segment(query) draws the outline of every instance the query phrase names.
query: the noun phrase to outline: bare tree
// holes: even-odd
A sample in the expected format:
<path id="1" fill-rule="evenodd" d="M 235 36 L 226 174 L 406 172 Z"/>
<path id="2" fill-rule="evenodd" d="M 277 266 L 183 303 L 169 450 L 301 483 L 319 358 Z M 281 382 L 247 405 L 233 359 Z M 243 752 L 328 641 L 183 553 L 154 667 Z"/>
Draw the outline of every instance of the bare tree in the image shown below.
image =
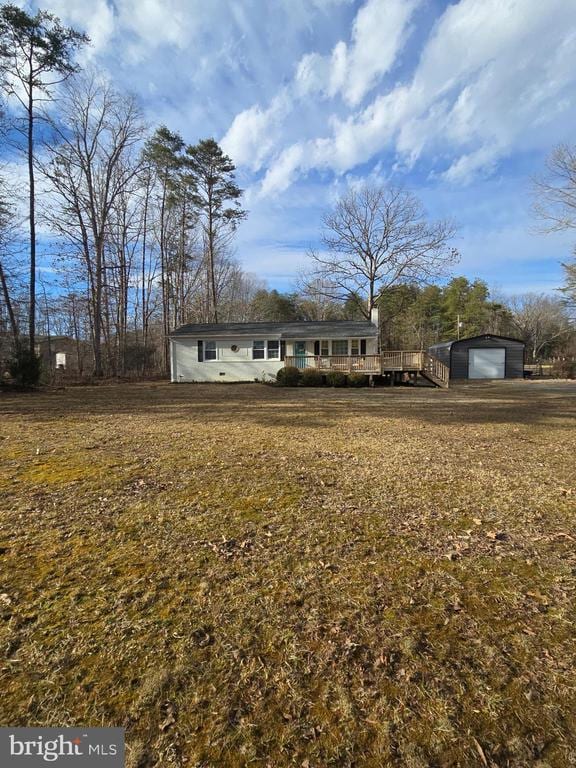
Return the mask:
<path id="1" fill-rule="evenodd" d="M 541 229 L 545 232 L 555 232 L 576 229 L 576 147 L 561 143 L 547 160 L 545 173 L 533 181 L 534 212 L 543 223 Z M 565 283 L 561 290 L 565 303 L 571 312 L 576 312 L 576 248 L 572 262 L 562 264 L 565 275 Z"/>
<path id="2" fill-rule="evenodd" d="M 412 193 L 400 188 L 378 186 L 374 187 L 367 186 L 357 190 L 351 190 L 338 201 L 334 211 L 324 216 L 322 241 L 325 250 L 311 252 L 312 266 L 310 275 L 330 298 L 342 301 L 359 296 L 366 300 L 364 312 L 368 317 L 382 291 L 401 282 L 427 282 L 444 274 L 447 267 L 457 261 L 458 252 L 448 244 L 454 233 L 454 226 L 448 221 L 428 222 L 421 203 Z"/>
<path id="3" fill-rule="evenodd" d="M 568 229 L 576 229 L 576 147 L 571 147 L 565 144 L 560 144 L 553 152 L 546 162 L 546 172 L 540 177 L 533 181 L 534 211 L 537 217 L 543 221 L 543 230 L 547 232 L 561 231 Z"/>
<path id="4" fill-rule="evenodd" d="M 296 282 L 297 300 L 302 316 L 311 321 L 320 321 L 342 319 L 342 306 L 331 297 L 338 294 L 338 286 L 328 277 L 310 277 L 304 271 L 297 275 Z"/>
<path id="5" fill-rule="evenodd" d="M 114 268 L 108 261 L 106 248 L 115 214 L 121 207 L 122 196 L 136 184 L 140 167 L 137 146 L 143 137 L 145 129 L 141 114 L 134 100 L 93 76 L 86 76 L 66 88 L 60 106 L 58 123 L 51 123 L 60 144 L 46 147 L 52 161 L 42 169 L 53 185 L 58 205 L 51 206 L 48 217 L 54 229 L 66 238 L 83 259 L 88 281 L 90 296 L 95 376 L 103 376 L 102 335 L 108 331 L 104 321 L 104 310 L 109 297 L 105 292 L 108 269 Z"/>
<path id="6" fill-rule="evenodd" d="M 239 264 L 229 256 L 225 279 L 221 284 L 218 292 L 220 311 L 220 319 L 224 322 L 244 322 L 251 319 L 250 312 L 252 301 L 258 290 L 264 286 L 263 282 L 253 275 L 244 272 Z"/>
<path id="7" fill-rule="evenodd" d="M 576 323 L 576 248 L 575 251 L 575 257 L 571 263 L 562 264 L 564 270 L 565 280 L 564 286 L 560 290 L 563 296 L 563 301 L 565 305 L 570 313 L 572 321 Z"/>
<path id="8" fill-rule="evenodd" d="M 535 360 L 543 356 L 550 356 L 556 353 L 560 353 L 574 332 L 562 301 L 543 294 L 528 293 L 523 295 L 512 297 L 509 301 L 509 308 L 512 314 L 513 324 L 521 338 L 525 341 L 531 358 Z"/>
<path id="9" fill-rule="evenodd" d="M 12 230 L 11 223 L 13 214 L 12 207 L 8 200 L 8 193 L 3 178 L 0 177 L 0 281 L 1 295 L 7 315 L 15 347 L 18 348 L 19 344 L 19 328 L 13 300 L 9 274 L 5 266 L 7 258 L 9 258 L 9 245 L 11 241 Z"/>
<path id="10" fill-rule="evenodd" d="M 108 308 L 110 313 L 107 323 L 112 325 L 114 334 L 108 333 L 108 360 L 113 362 L 114 372 L 124 374 L 126 371 L 126 363 L 129 320 L 135 296 L 131 288 L 134 282 L 133 278 L 142 234 L 140 200 L 134 183 L 130 183 L 119 195 L 111 211 L 105 253 L 105 272 L 107 276 L 107 286 L 106 293 L 110 300 Z"/>

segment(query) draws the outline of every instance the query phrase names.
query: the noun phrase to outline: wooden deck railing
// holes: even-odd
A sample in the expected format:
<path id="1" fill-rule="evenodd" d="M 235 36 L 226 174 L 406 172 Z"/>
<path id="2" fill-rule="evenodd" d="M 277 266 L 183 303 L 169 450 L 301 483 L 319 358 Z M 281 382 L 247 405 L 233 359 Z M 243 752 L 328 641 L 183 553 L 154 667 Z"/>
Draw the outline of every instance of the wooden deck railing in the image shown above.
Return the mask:
<path id="1" fill-rule="evenodd" d="M 286 356 L 284 365 L 296 367 L 301 370 L 309 368 L 313 368 L 323 372 L 336 371 L 347 373 L 379 374 L 398 371 L 407 372 L 415 371 L 421 372 L 440 386 L 448 386 L 449 380 L 449 367 L 436 358 L 423 351 L 385 351 L 378 355 L 338 356 Z"/>
<path id="2" fill-rule="evenodd" d="M 285 365 L 295 367 L 299 369 L 314 368 L 324 372 L 333 371 L 338 371 L 346 373 L 356 372 L 370 374 L 379 374 L 381 371 L 380 355 L 360 355 L 358 356 L 285 356 Z"/>
<path id="3" fill-rule="evenodd" d="M 421 369 L 429 374 L 432 379 L 441 386 L 448 387 L 450 375 L 450 370 L 448 366 L 438 359 L 427 353 L 423 353 L 423 365 Z"/>
<path id="4" fill-rule="evenodd" d="M 424 353 L 420 351 L 384 351 L 380 354 L 382 371 L 409 371 L 413 370 L 417 371 L 422 369 L 423 365 L 423 357 Z"/>

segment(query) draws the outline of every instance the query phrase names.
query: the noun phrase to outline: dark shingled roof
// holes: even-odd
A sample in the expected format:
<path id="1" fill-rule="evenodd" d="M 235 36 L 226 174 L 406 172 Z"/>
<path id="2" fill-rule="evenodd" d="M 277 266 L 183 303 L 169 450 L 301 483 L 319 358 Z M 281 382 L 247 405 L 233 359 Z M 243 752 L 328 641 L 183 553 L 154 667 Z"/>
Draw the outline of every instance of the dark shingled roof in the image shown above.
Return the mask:
<path id="1" fill-rule="evenodd" d="M 268 336 L 283 339 L 324 339 L 376 337 L 378 333 L 376 326 L 368 321 L 297 321 L 295 322 L 257 322 L 206 324 L 190 324 L 184 325 L 171 332 L 170 337 L 187 336 L 203 339 L 203 338 Z"/>
<path id="2" fill-rule="evenodd" d="M 463 342 L 472 341 L 476 339 L 487 339 L 491 338 L 517 342 L 523 344 L 524 342 L 520 339 L 512 337 L 502 336 L 495 334 L 483 334 L 476 336 L 462 338 L 458 340 L 453 340 L 432 345 L 427 349 L 431 350 L 450 349 L 453 344 L 457 344 Z"/>

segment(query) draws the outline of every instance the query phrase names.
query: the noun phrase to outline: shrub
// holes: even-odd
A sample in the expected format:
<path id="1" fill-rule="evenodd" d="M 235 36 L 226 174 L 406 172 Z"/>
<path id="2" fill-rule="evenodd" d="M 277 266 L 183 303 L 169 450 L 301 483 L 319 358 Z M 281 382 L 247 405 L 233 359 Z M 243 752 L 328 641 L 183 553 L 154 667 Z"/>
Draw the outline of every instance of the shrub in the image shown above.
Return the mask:
<path id="1" fill-rule="evenodd" d="M 326 374 L 326 380 L 328 385 L 334 387 L 346 387 L 346 376 L 344 373 L 337 371 L 331 371 Z"/>
<path id="2" fill-rule="evenodd" d="M 276 382 L 281 386 L 297 386 L 300 379 L 300 371 L 298 368 L 290 366 L 286 366 L 278 371 L 276 375 Z"/>
<path id="3" fill-rule="evenodd" d="M 314 368 L 307 368 L 302 371 L 301 378 L 300 380 L 302 385 L 308 387 L 318 387 L 323 385 L 323 378 L 322 373 L 318 370 Z"/>
<path id="4" fill-rule="evenodd" d="M 15 353 L 9 364 L 9 372 L 15 383 L 21 386 L 33 386 L 37 385 L 40 379 L 41 371 L 41 359 L 28 349 L 20 348 Z"/>
<path id="5" fill-rule="evenodd" d="M 576 361 L 570 360 L 559 360 L 554 362 L 551 373 L 553 377 L 557 378 L 570 379 L 576 378 Z"/>
<path id="6" fill-rule="evenodd" d="M 367 386 L 368 382 L 368 378 L 365 374 L 357 373 L 351 373 L 348 377 L 348 385 L 352 387 L 362 387 Z"/>

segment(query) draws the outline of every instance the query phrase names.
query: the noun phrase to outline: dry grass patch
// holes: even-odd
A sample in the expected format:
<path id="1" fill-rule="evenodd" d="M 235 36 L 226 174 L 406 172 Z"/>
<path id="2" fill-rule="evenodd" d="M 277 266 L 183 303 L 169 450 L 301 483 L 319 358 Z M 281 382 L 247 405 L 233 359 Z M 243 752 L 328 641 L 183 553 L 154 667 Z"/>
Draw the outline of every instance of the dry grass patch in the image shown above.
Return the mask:
<path id="1" fill-rule="evenodd" d="M 576 580 L 575 540 L 576 444 L 574 386 L 527 383 L 452 390 L 281 390 L 258 386 L 139 385 L 80 389 L 39 395 L 4 396 L 0 403 L 0 561 L 2 569 L 0 616 L 2 723 L 15 725 L 124 725 L 131 766 L 310 766 L 405 766 L 412 768 L 479 766 L 562 768 L 576 763 L 574 604 Z"/>

